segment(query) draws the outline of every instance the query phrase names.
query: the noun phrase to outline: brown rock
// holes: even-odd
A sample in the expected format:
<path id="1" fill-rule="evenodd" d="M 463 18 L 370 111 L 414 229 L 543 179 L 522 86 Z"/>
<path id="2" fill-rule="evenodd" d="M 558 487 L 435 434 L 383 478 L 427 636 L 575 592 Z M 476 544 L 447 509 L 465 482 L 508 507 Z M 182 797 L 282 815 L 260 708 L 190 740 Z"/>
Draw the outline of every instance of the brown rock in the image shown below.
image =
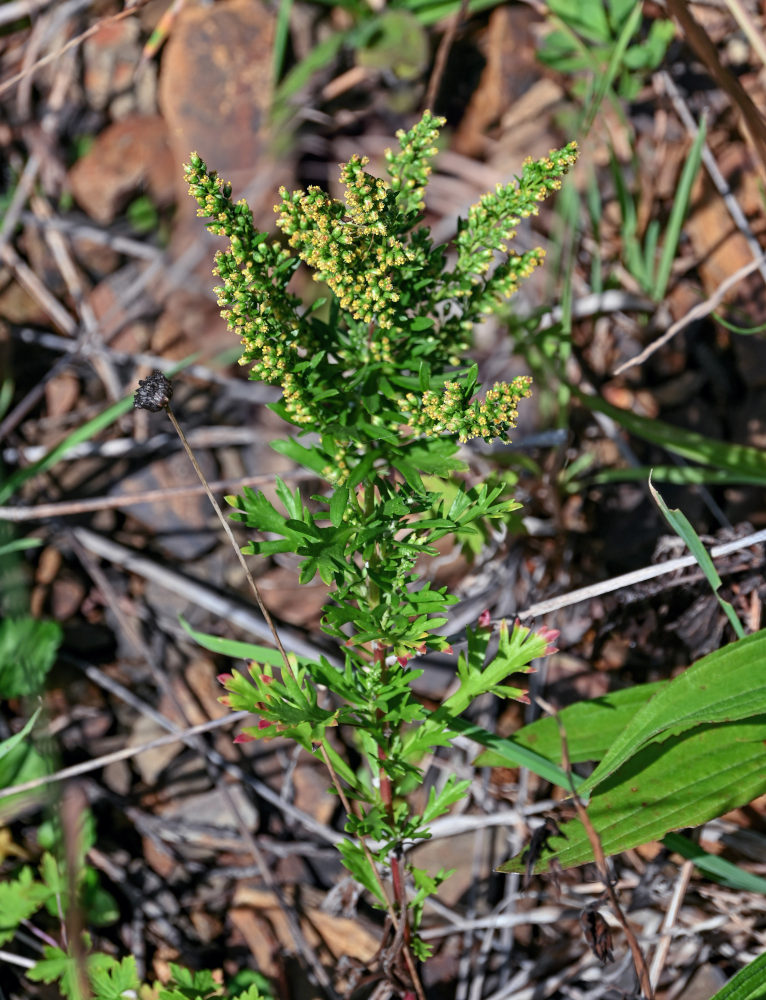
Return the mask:
<path id="1" fill-rule="evenodd" d="M 188 6 L 179 13 L 164 54 L 160 83 L 160 106 L 168 127 L 170 139 L 177 161 L 185 160 L 193 149 L 230 179 L 236 170 L 246 170 L 250 179 L 262 145 L 261 133 L 270 101 L 272 48 L 274 32 L 274 17 L 262 6 L 249 0 L 226 0 L 213 6 Z"/>
<path id="2" fill-rule="evenodd" d="M 160 116 L 139 116 L 135 115 L 111 125 L 100 134 L 91 148 L 70 170 L 69 179 L 73 195 L 82 208 L 93 218 L 104 225 L 110 223 L 134 193 L 145 188 L 154 202 L 159 205 L 166 205 L 172 202 L 175 191 L 175 176 L 179 169 L 168 147 L 165 124 Z"/>

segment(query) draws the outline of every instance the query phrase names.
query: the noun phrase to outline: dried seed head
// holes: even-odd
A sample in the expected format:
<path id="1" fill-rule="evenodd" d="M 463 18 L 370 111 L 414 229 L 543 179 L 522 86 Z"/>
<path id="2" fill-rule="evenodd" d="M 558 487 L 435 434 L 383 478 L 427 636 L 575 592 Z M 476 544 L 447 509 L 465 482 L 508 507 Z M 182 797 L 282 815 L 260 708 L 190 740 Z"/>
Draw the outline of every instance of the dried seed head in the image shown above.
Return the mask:
<path id="1" fill-rule="evenodd" d="M 137 390 L 134 395 L 134 408 L 146 409 L 152 412 L 158 412 L 169 404 L 173 391 L 172 384 L 161 371 L 155 369 L 150 376 L 139 381 Z"/>

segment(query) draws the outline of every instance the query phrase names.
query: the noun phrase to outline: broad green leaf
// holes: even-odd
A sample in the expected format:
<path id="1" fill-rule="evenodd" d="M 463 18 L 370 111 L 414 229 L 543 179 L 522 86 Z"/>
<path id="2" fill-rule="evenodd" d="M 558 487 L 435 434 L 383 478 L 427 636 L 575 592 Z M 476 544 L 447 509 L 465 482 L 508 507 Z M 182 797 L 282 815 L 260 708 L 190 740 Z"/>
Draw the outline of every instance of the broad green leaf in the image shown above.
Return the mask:
<path id="1" fill-rule="evenodd" d="M 766 953 L 763 953 L 738 973 L 720 990 L 710 1000 L 764 1000 L 766 996 Z"/>
<path id="2" fill-rule="evenodd" d="M 588 806 L 588 816 L 600 838 L 605 854 L 611 855 L 663 837 L 671 830 L 700 824 L 751 801 L 766 790 L 766 769 L 763 745 L 766 738 L 766 714 L 752 719 L 701 726 L 670 737 L 663 744 L 651 743 L 599 785 Z M 544 853 L 536 871 L 545 871 L 554 858 L 564 869 L 593 861 L 592 849 L 581 822 L 576 819 L 560 825 L 565 838 L 551 838 L 552 850 Z M 519 872 L 525 867 L 520 855 L 501 866 L 499 870 Z"/>
<path id="3" fill-rule="evenodd" d="M 23 809 L 36 802 L 45 802 L 51 798 L 52 792 L 50 788 L 43 787 L 24 792 L 5 794 L 5 790 L 51 773 L 54 768 L 50 760 L 45 756 L 28 739 L 18 743 L 0 759 L 0 787 L 2 798 L 0 802 L 0 822 L 5 822 Z"/>
<path id="4" fill-rule="evenodd" d="M 0 700 L 38 693 L 42 688 L 46 676 L 54 664 L 62 636 L 62 630 L 58 624 L 52 621 L 42 621 L 29 617 L 15 619 L 9 618 L 0 621 Z"/>
<path id="5" fill-rule="evenodd" d="M 559 716 L 565 728 L 570 759 L 572 763 L 601 760 L 618 736 L 641 708 L 669 682 L 661 681 L 644 685 L 638 685 L 594 699 L 578 702 L 560 711 Z M 561 739 L 557 723 L 553 717 L 547 716 L 521 728 L 502 743 L 525 747 L 553 762 L 561 760 Z M 509 766 L 508 748 L 504 750 L 487 750 L 474 761 L 476 766 Z M 569 785 L 562 770 L 563 782 L 556 782 L 568 789 Z"/>
<path id="6" fill-rule="evenodd" d="M 766 630 L 762 630 L 701 658 L 661 690 L 642 708 L 615 741 L 599 765 L 583 786 L 582 793 L 587 795 L 648 742 L 703 724 L 741 720 L 766 712 Z"/>

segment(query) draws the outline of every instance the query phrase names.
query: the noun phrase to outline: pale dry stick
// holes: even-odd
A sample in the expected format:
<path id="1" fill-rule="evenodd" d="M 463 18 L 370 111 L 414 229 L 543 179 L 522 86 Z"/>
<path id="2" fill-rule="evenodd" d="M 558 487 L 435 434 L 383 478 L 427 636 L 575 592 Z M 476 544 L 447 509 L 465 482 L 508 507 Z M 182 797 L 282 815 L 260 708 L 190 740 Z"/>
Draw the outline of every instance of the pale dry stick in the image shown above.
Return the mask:
<path id="1" fill-rule="evenodd" d="M 145 6 L 148 0 L 138 0 L 133 6 L 108 17 L 101 19 L 77 36 L 55 51 L 43 56 L 33 64 L 0 83 L 0 96 L 38 69 L 58 59 L 62 54 L 79 45 L 88 38 L 97 33 L 107 24 L 115 23 L 138 12 L 141 6 Z"/>
<path id="2" fill-rule="evenodd" d="M 639 354 L 618 366 L 614 371 L 613 375 L 620 375 L 627 370 L 644 362 L 666 344 L 678 333 L 697 320 L 705 317 L 715 310 L 720 304 L 728 291 L 750 274 L 761 267 L 766 261 L 766 255 L 761 255 L 729 276 L 706 301 L 697 304 L 683 317 L 671 325 L 666 332 L 642 350 Z"/>
<path id="3" fill-rule="evenodd" d="M 11 245 L 6 244 L 0 247 L 0 257 L 13 273 L 19 283 L 32 297 L 60 330 L 70 335 L 74 335 L 77 325 L 74 319 L 48 290 L 42 282 Z"/>
<path id="4" fill-rule="evenodd" d="M 29 959 L 0 949 L 0 961 L 26 969 L 31 969 L 37 964 L 37 960 L 33 959 Z"/>
<path id="5" fill-rule="evenodd" d="M 672 897 L 660 930 L 660 936 L 651 965 L 649 974 L 652 988 L 657 989 L 663 968 L 666 961 L 671 942 L 671 931 L 676 921 L 684 897 L 687 891 L 694 868 L 693 861 L 685 860 L 682 865 L 676 881 Z"/>
<path id="6" fill-rule="evenodd" d="M 271 634 L 264 620 L 249 604 L 222 594 L 200 582 L 175 571 L 167 565 L 152 561 L 110 538 L 98 534 L 84 527 L 77 527 L 72 532 L 84 546 L 92 552 L 164 588 L 170 592 L 207 611 L 218 618 L 261 638 L 269 638 Z M 289 648 L 299 655 L 314 659 L 322 655 L 335 665 L 340 665 L 337 657 L 307 640 L 298 630 L 281 625 L 280 631 Z"/>
<path id="7" fill-rule="evenodd" d="M 654 1000 L 654 994 L 645 958 L 634 932 L 624 914 L 617 896 L 600 839 L 577 792 L 572 775 L 565 727 L 557 711 L 539 695 L 535 697 L 541 708 L 554 718 L 558 727 L 561 741 L 562 757 L 562 766 L 569 779 L 571 799 L 574 803 L 577 815 L 585 830 L 589 841 L 600 877 L 614 914 L 622 927 L 632 955 L 635 971 L 642 991 L 647 1000 Z"/>
<path id="8" fill-rule="evenodd" d="M 45 230 L 53 230 L 63 233 L 75 242 L 82 241 L 107 247 L 120 254 L 151 262 L 163 255 L 163 251 L 148 243 L 126 236 L 114 234 L 91 223 L 60 218 L 53 216 L 42 218 L 25 209 L 20 215 L 20 221 L 28 225 Z"/>
<path id="9" fill-rule="evenodd" d="M 94 497 L 80 500 L 55 502 L 46 504 L 38 504 L 33 507 L 0 507 L 0 521 L 8 521 L 16 523 L 79 515 L 86 513 L 122 508 L 145 503 L 164 502 L 180 497 L 198 495 L 204 491 L 200 484 L 193 483 L 186 486 L 172 487 L 143 491 L 135 494 L 115 496 L 114 495 Z M 210 488 L 219 493 L 237 491 L 246 486 L 258 486 L 273 482 L 273 477 L 270 473 L 230 480 L 219 480 L 210 483 Z M 281 478 L 286 481 L 295 482 L 317 478 L 314 472 L 295 471 L 297 472 L 282 474 Z"/>
<path id="10" fill-rule="evenodd" d="M 436 940 L 468 931 L 507 928 L 513 928 L 526 925 L 540 925 L 555 924 L 559 922 L 565 917 L 575 915 L 575 911 L 571 909 L 567 915 L 563 906 L 540 906 L 533 910 L 511 914 L 496 914 L 491 916 L 479 918 L 457 918 L 454 925 L 443 925 L 425 929 L 420 933 L 424 940 Z"/>
<path id="11" fill-rule="evenodd" d="M 539 616 L 624 588 L 659 577 L 679 569 L 694 565 L 698 562 L 693 555 L 689 555 L 666 561 L 608 579 L 532 605 L 528 608 L 516 613 L 522 619 Z M 766 529 L 733 541 L 713 546 L 709 549 L 710 556 L 714 559 L 753 545 L 766 541 Z"/>
<path id="12" fill-rule="evenodd" d="M 169 433 L 159 433 L 140 441 L 132 437 L 115 438 L 104 441 L 84 441 L 70 447 L 58 461 L 67 462 L 92 457 L 110 459 L 121 457 L 136 457 L 155 453 L 170 446 L 177 446 L 178 442 L 175 436 Z M 258 441 L 258 435 L 249 428 L 230 425 L 199 427 L 190 432 L 189 439 L 195 448 L 237 447 L 252 445 Z M 3 449 L 0 453 L 8 464 L 31 464 L 42 460 L 50 452 L 50 448 L 42 445 L 32 445 L 27 447 Z"/>
<path id="13" fill-rule="evenodd" d="M 61 769 L 53 774 L 46 775 L 6 788 L 0 788 L 0 800 L 12 795 L 23 793 L 83 775 L 102 768 L 110 764 L 131 758 L 152 750 L 179 742 L 185 742 L 193 736 L 221 728 L 228 724 L 243 721 L 251 716 L 249 712 L 241 711 L 210 722 L 199 724 L 186 730 L 153 740 L 139 746 L 129 747 L 108 753 L 97 758 Z"/>
<path id="14" fill-rule="evenodd" d="M 733 109 L 739 118 L 743 135 L 755 154 L 757 168 L 762 178 L 766 175 L 766 124 L 761 113 L 739 79 L 723 64 L 719 51 L 708 34 L 696 19 L 689 0 L 666 0 L 666 7 L 681 26 L 686 40 L 720 88 L 729 98 Z"/>
<path id="15" fill-rule="evenodd" d="M 52 4 L 55 0 L 11 0 L 0 6 L 0 26 L 7 25 L 31 16 Z"/>
<path id="16" fill-rule="evenodd" d="M 99 322 L 87 298 L 80 275 L 64 238 L 61 233 L 54 229 L 46 229 L 44 233 L 44 238 L 66 286 L 78 315 L 82 335 L 78 339 L 82 350 L 88 342 L 98 341 Z M 116 372 L 108 357 L 99 353 L 93 353 L 90 357 L 91 363 L 101 380 L 110 401 L 114 402 L 122 396 L 122 389 Z M 41 218 L 52 217 L 52 212 L 46 201 L 39 196 L 33 196 L 30 200 L 31 210 Z"/>
<path id="17" fill-rule="evenodd" d="M 87 357 L 94 353 L 104 353 L 117 363 L 143 365 L 166 372 L 177 369 L 178 361 L 147 353 L 121 351 L 102 345 L 80 345 L 71 338 L 27 327 L 12 330 L 12 335 L 24 343 L 43 347 L 48 350 L 68 354 L 82 354 Z M 252 403 L 271 403 L 279 400 L 279 392 L 273 387 L 250 381 L 244 382 L 207 367 L 203 364 L 191 364 L 184 367 L 184 374 L 207 384 L 222 386 L 235 398 Z M 155 264 L 162 255 L 158 253 L 151 258 Z"/>
<path id="18" fill-rule="evenodd" d="M 10 239 L 22 215 L 26 202 L 34 188 L 41 163 L 38 155 L 33 151 L 26 162 L 0 226 L 0 247 L 4 246 Z M 0 12 L 4 9 L 1 5 Z"/>

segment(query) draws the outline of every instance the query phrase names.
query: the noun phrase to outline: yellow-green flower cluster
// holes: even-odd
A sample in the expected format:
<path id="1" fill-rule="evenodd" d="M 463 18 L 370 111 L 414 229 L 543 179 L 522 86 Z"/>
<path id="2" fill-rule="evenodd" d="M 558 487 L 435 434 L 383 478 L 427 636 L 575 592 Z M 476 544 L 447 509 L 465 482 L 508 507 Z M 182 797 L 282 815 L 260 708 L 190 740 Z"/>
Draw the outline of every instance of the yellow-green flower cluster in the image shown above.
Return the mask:
<path id="1" fill-rule="evenodd" d="M 427 162 L 437 154 L 438 150 L 435 144 L 442 126 L 446 123 L 446 119 L 432 115 L 430 111 L 425 111 L 420 121 L 409 131 L 399 130 L 396 134 L 401 149 L 395 154 L 388 148 L 385 153 L 388 172 L 391 178 L 391 189 L 398 197 L 400 208 L 406 213 L 423 211 L 424 205 L 424 193 L 431 171 L 431 165 Z"/>
<path id="2" fill-rule="evenodd" d="M 296 308 L 297 300 L 286 291 L 287 282 L 296 265 L 289 251 L 273 241 L 268 241 L 255 230 L 250 210 L 244 201 L 234 204 L 231 200 L 231 186 L 217 177 L 197 154 L 193 154 L 185 169 L 190 194 L 198 201 L 198 216 L 209 218 L 208 227 L 212 232 L 229 238 L 229 249 L 216 253 L 214 273 L 224 283 L 216 289 L 221 314 L 230 329 L 241 338 L 243 346 L 240 364 L 250 365 L 254 377 L 268 384 L 281 387 L 287 412 L 294 423 L 305 424 L 312 422 L 311 397 L 294 371 L 301 358 L 297 346 L 301 323 Z"/>
<path id="3" fill-rule="evenodd" d="M 508 433 L 516 425 L 519 400 L 531 394 L 531 377 L 519 376 L 510 383 L 497 383 L 487 391 L 484 400 L 467 401 L 459 383 L 455 381 L 446 382 L 442 391 L 426 390 L 419 397 L 413 393 L 407 393 L 406 399 L 409 409 L 407 425 L 416 431 L 428 436 L 441 435 L 455 435 L 461 443 L 474 438 L 480 438 L 489 441 L 495 438 L 508 439 Z"/>
<path id="4" fill-rule="evenodd" d="M 367 158 L 355 157 L 342 167 L 341 178 L 345 186 L 345 205 L 331 198 L 317 187 L 310 187 L 307 192 L 279 190 L 283 201 L 275 208 L 279 213 L 277 224 L 286 234 L 299 255 L 314 271 L 314 280 L 326 282 L 338 298 L 340 306 L 356 320 L 376 325 L 379 330 L 393 329 L 399 314 L 398 272 L 410 259 L 411 255 L 399 240 L 387 232 L 388 190 L 385 182 L 364 172 Z M 378 354 L 385 355 L 379 345 Z"/>
<path id="5" fill-rule="evenodd" d="M 458 254 L 457 271 L 464 275 L 472 275 L 477 282 L 488 273 L 496 253 L 508 254 L 506 242 L 514 237 L 519 220 L 538 214 L 539 204 L 550 192 L 561 188 L 561 177 L 577 159 L 577 145 L 573 142 L 560 150 L 552 150 L 547 157 L 537 161 L 529 159 L 524 163 L 521 177 L 506 186 L 498 185 L 495 191 L 482 196 L 477 204 L 472 206 L 457 238 Z M 535 251 L 533 267 L 540 261 L 540 251 Z M 528 255 L 510 257 L 523 262 Z M 525 277 L 524 272 L 516 270 L 519 277 Z"/>

